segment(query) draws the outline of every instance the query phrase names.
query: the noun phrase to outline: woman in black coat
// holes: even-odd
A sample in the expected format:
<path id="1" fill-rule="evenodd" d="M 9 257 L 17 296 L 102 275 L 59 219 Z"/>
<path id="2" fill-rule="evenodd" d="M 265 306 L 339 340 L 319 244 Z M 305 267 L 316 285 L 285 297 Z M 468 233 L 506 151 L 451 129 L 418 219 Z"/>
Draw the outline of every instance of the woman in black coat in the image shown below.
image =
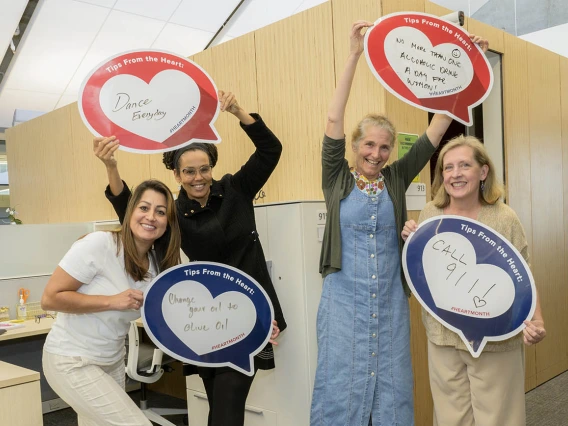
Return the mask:
<path id="1" fill-rule="evenodd" d="M 227 174 L 219 180 L 212 179 L 212 170 L 219 159 L 215 144 L 195 143 L 174 151 L 166 152 L 163 159 L 165 166 L 173 171 L 175 179 L 181 187 L 176 204 L 181 237 L 182 250 L 191 261 L 207 261 L 223 263 L 239 269 L 254 278 L 268 294 L 274 307 L 275 321 L 270 343 L 254 358 L 255 369 L 271 369 L 275 366 L 272 344 L 280 332 L 286 328 L 286 323 L 273 285 L 270 278 L 261 244 L 256 229 L 253 205 L 254 197 L 264 185 L 278 163 L 282 149 L 281 143 L 265 124 L 259 114 L 249 114 L 239 106 L 233 93 L 219 91 L 220 109 L 231 113 L 240 120 L 240 125 L 257 149 L 235 175 Z M 254 376 L 249 377 L 228 367 L 213 368 L 185 366 L 188 374 L 195 368 L 204 382 L 210 408 L 208 426 L 243 426 L 245 403 Z M 106 194 L 122 222 L 130 193 L 127 184 L 121 180 L 116 161 L 113 155 L 119 146 L 119 141 L 113 136 L 104 138 L 95 138 L 93 142 L 95 155 L 106 165 L 109 181 Z"/>

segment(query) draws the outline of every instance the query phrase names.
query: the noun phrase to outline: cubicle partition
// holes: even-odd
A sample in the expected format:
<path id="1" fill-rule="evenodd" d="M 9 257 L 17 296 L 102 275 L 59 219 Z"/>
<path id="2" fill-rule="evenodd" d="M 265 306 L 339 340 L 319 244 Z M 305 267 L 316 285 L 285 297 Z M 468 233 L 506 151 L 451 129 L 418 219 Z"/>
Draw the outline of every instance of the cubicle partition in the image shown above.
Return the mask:
<path id="1" fill-rule="evenodd" d="M 40 301 L 43 290 L 57 264 L 75 241 L 84 235 L 97 229 L 114 226 L 115 222 L 103 223 L 90 222 L 61 224 L 0 226 L 0 306 L 8 306 L 10 310 L 10 319 L 17 319 L 16 306 L 19 301 L 19 289 L 23 288 L 29 291 L 28 304 Z M 26 335 L 23 329 L 18 329 L 23 337 L 8 339 L 7 335 L 0 337 L 0 360 L 5 362 L 39 372 L 43 413 L 56 410 L 67 406 L 48 385 L 43 374 L 41 362 L 42 350 L 48 328 L 40 334 Z"/>

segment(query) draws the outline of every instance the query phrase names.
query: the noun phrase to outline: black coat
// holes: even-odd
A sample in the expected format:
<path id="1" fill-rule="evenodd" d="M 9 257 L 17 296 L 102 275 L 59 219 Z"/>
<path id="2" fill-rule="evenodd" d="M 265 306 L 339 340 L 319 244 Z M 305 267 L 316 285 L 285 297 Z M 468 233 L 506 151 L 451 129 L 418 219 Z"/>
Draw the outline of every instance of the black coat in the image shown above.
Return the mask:
<path id="1" fill-rule="evenodd" d="M 268 295 L 273 305 L 275 318 L 281 331 L 287 327 L 281 307 L 267 268 L 265 258 L 256 228 L 253 204 L 254 198 L 266 182 L 278 163 L 282 149 L 281 143 L 265 124 L 259 115 L 252 114 L 257 121 L 250 125 L 241 125 L 256 147 L 256 151 L 235 175 L 226 174 L 219 181 L 213 180 L 207 205 L 202 208 L 198 202 L 188 198 L 186 191 L 182 188 L 176 201 L 177 213 L 181 234 L 181 246 L 183 251 L 191 261 L 206 261 L 223 263 L 239 269 L 252 277 L 261 285 Z M 106 195 L 122 222 L 131 192 L 125 183 L 124 190 L 117 196 L 113 196 L 107 186 Z M 255 357 L 255 367 L 262 369 L 274 368 L 274 361 L 271 344 Z"/>

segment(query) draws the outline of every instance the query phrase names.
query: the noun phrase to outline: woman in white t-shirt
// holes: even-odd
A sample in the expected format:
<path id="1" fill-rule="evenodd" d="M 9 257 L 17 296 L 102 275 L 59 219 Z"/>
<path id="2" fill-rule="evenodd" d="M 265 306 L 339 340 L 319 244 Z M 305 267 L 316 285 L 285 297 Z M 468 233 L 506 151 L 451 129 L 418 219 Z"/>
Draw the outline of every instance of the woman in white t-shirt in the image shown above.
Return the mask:
<path id="1" fill-rule="evenodd" d="M 180 237 L 173 196 L 167 186 L 157 180 L 146 180 L 137 187 L 128 205 L 122 229 L 111 232 L 93 232 L 74 243 L 52 275 L 44 291 L 41 302 L 43 309 L 58 311 L 58 316 L 46 340 L 43 355 L 43 367 L 46 379 L 55 392 L 77 412 L 80 426 L 93 425 L 152 425 L 124 390 L 125 380 L 124 345 L 130 322 L 139 317 L 145 288 L 158 273 L 179 263 Z M 163 249 L 154 251 L 153 246 L 159 239 L 162 243 L 155 246 Z"/>

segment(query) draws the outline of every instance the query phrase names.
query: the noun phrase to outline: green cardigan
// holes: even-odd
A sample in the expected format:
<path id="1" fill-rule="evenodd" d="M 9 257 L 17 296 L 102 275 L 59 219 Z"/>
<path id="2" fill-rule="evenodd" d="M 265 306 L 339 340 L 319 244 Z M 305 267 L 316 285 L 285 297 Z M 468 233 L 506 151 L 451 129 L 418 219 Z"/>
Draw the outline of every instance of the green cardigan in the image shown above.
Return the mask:
<path id="1" fill-rule="evenodd" d="M 333 139 L 324 135 L 322 151 L 322 187 L 327 209 L 327 217 L 320 259 L 319 271 L 323 277 L 340 270 L 342 258 L 341 247 L 340 212 L 340 201 L 349 195 L 354 186 L 355 181 L 345 157 L 346 148 L 345 138 L 339 139 Z M 405 193 L 413 179 L 425 166 L 436 149 L 424 133 L 404 157 L 383 168 L 382 172 L 387 189 L 393 203 L 399 243 L 399 252 L 402 256 L 403 241 L 400 234 L 407 218 Z M 406 294 L 410 297 L 410 290 L 406 282 L 403 272 L 401 271 L 403 287 Z"/>

